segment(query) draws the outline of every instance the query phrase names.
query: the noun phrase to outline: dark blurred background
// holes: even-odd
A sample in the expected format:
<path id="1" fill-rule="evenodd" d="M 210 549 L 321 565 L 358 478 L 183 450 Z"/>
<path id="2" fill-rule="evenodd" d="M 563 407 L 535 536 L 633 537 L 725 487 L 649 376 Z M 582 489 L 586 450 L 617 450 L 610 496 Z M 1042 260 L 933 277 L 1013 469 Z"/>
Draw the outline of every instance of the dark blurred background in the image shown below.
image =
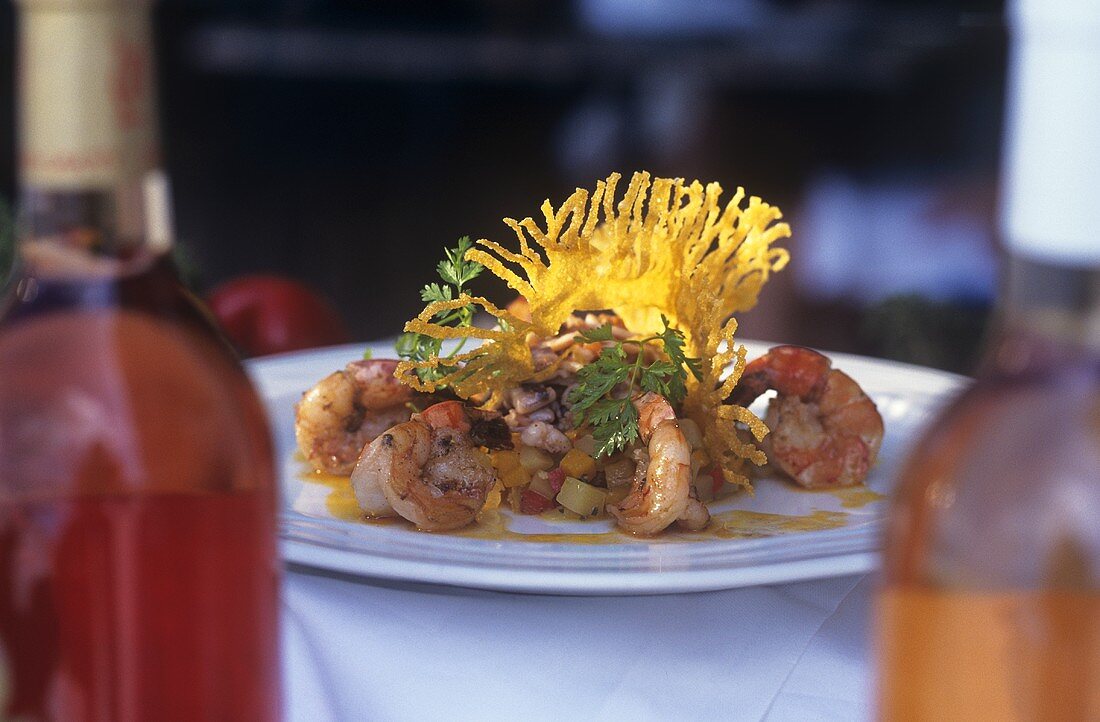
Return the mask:
<path id="1" fill-rule="evenodd" d="M 248 272 L 272 270 L 320 287 L 335 301 L 357 340 L 391 336 L 422 307 L 417 288 L 431 279 L 441 248 L 465 234 L 513 242 L 501 218 L 534 215 L 545 197 L 558 204 L 578 185 L 590 188 L 613 169 L 720 181 L 729 194 L 739 185 L 781 207 L 793 228 L 791 266 L 767 285 L 757 308 L 741 317 L 740 337 L 808 344 L 969 371 L 987 314 L 997 271 L 994 219 L 1006 43 L 998 0 L 576 0 L 572 2 L 287 0 L 265 2 L 163 0 L 156 10 L 164 154 L 173 189 L 179 242 L 202 288 Z M 14 194 L 11 107 L 2 114 L 1 192 Z M 5 6 L 2 25 L 5 97 L 11 97 L 12 9 Z M 506 301 L 503 290 L 485 280 L 480 288 Z"/>

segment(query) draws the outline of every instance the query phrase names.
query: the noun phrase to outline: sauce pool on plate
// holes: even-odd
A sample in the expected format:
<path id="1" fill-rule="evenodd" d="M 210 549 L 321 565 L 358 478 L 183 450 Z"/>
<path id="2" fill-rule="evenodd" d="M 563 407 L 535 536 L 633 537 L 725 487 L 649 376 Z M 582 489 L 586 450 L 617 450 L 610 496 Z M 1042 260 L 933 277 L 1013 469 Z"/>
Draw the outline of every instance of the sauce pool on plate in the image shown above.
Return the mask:
<path id="1" fill-rule="evenodd" d="M 713 513 L 711 522 L 705 529 L 695 532 L 681 531 L 671 528 L 661 535 L 661 540 L 678 541 L 697 541 L 759 538 L 792 533 L 809 532 L 840 528 L 846 524 L 848 513 L 843 511 L 814 510 L 805 515 L 789 515 L 736 509 Z M 644 537 L 636 537 L 613 528 L 605 529 L 604 519 L 592 525 L 598 530 L 576 533 L 569 532 L 531 533 L 514 531 L 510 525 L 511 513 L 490 509 L 480 515 L 476 524 L 448 533 L 459 537 L 501 541 L 602 545 L 652 541 Z M 333 518 L 344 521 L 381 526 L 400 526 L 412 529 L 412 525 L 398 518 L 369 518 L 359 508 L 348 478 L 306 471 L 299 476 L 303 482 L 328 487 L 330 491 L 325 499 L 325 508 Z M 851 509 L 884 499 L 885 496 L 862 486 L 822 492 L 840 499 L 842 507 Z M 575 519 L 567 519 L 554 510 L 539 516 L 554 524 L 583 523 Z"/>

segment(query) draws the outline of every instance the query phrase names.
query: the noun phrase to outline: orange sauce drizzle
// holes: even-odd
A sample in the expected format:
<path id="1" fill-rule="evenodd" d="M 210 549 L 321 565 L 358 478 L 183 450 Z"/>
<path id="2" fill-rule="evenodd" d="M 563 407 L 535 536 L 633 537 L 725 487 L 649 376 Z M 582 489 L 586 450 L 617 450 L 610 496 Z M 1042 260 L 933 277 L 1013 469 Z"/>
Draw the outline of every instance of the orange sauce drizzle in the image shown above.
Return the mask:
<path id="1" fill-rule="evenodd" d="M 875 502 L 884 500 L 888 497 L 861 484 L 854 486 L 834 489 L 829 491 L 830 494 L 840 500 L 842 508 L 854 509 L 858 509 Z"/>
<path id="2" fill-rule="evenodd" d="M 846 524 L 847 512 L 817 510 L 807 515 L 786 515 L 740 510 L 713 513 L 711 523 L 699 532 L 688 532 L 670 528 L 659 536 L 660 541 L 690 541 L 758 538 L 785 534 L 838 528 Z M 648 538 L 635 536 L 616 529 L 586 533 L 549 533 L 537 534 L 516 532 L 510 529 L 508 516 L 497 510 L 482 512 L 475 525 L 447 533 L 459 537 L 497 541 L 516 541 L 534 543 L 557 543 L 587 545 L 599 545 L 648 542 Z M 359 508 L 348 478 L 311 472 L 301 474 L 303 482 L 323 485 L 331 490 L 326 499 L 326 508 L 333 518 L 359 523 L 413 527 L 402 520 L 394 518 L 367 518 Z M 851 508 L 878 500 L 884 496 L 863 487 L 856 487 L 828 492 L 838 496 L 842 491 L 842 506 Z M 564 521 L 582 521 L 550 510 L 541 516 L 547 520 L 557 523 Z"/>

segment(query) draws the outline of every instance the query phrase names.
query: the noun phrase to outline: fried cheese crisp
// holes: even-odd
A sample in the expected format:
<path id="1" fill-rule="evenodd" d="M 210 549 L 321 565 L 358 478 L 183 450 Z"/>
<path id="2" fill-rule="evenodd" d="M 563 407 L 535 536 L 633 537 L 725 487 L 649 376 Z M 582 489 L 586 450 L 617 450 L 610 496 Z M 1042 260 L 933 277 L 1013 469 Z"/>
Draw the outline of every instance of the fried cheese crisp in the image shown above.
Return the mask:
<path id="1" fill-rule="evenodd" d="M 574 311 L 611 309 L 634 333 L 651 334 L 662 330 L 661 314 L 684 333 L 688 354 L 703 359 L 704 380 L 690 382 L 684 411 L 702 427 L 708 453 L 721 464 L 726 480 L 752 488 L 742 471 L 744 459 L 762 465 L 766 457 L 751 441 L 741 438 L 734 422 L 744 423 L 758 443 L 768 431 L 761 420 L 745 408 L 724 404 L 745 366 L 745 349 L 732 341 L 737 326 L 732 314 L 752 308 L 771 273 L 782 269 L 789 260 L 788 252 L 771 244 L 791 234 L 778 209 L 753 196 L 746 202 L 742 187 L 723 205 L 720 184 L 661 178 L 635 172 L 620 200 L 615 198 L 621 176 L 614 172 L 591 191 L 578 188 L 557 210 L 546 200 L 541 207 L 544 228 L 532 218 L 503 220 L 517 235 L 519 252 L 484 238 L 465 257 L 482 264 L 527 300 L 531 321 L 522 320 L 481 298 L 467 297 L 429 304 L 405 329 L 437 338 L 467 337 L 485 340 L 481 347 L 446 361 L 464 364 L 432 383 L 419 380 L 414 368 L 433 362 L 402 362 L 396 376 L 420 391 L 433 391 L 438 384 L 447 383 L 462 397 L 495 400 L 520 382 L 547 379 L 555 369 L 535 369 L 525 338 L 528 332 L 551 337 Z M 498 330 L 443 327 L 429 321 L 436 313 L 474 302 L 500 321 Z"/>

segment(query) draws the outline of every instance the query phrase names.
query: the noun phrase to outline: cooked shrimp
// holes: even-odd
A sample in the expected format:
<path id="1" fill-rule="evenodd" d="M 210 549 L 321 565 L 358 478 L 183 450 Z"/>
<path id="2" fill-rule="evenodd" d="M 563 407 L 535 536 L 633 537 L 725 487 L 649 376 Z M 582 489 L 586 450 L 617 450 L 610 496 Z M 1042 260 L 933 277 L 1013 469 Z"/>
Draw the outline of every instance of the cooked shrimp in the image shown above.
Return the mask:
<path id="1" fill-rule="evenodd" d="M 748 364 L 730 401 L 745 406 L 769 389 L 774 389 L 778 395 L 770 404 L 766 422 L 772 430 L 765 442 L 765 451 L 778 468 L 803 487 L 812 488 L 848 486 L 862 482 L 877 458 L 884 432 L 883 421 L 875 405 L 855 381 L 841 371 L 831 368 L 831 360 L 817 352 L 800 346 L 777 346 Z"/>
<path id="2" fill-rule="evenodd" d="M 689 489 L 689 498 L 684 511 L 677 520 L 677 524 L 683 528 L 692 531 L 697 531 L 706 527 L 710 520 L 709 510 L 703 502 L 699 500 L 693 487 Z"/>
<path id="3" fill-rule="evenodd" d="M 384 432 L 368 445 L 352 473 L 351 480 L 356 499 L 363 511 L 372 516 L 401 516 L 425 531 L 441 531 L 459 528 L 472 522 L 485 503 L 486 496 L 498 477 L 487 456 L 476 447 L 511 448 L 511 437 L 507 426 L 498 414 L 479 410 L 457 401 L 447 401 L 435 405 Z"/>
<path id="4" fill-rule="evenodd" d="M 648 391 L 632 400 L 639 415 L 639 431 L 643 442 L 647 444 L 649 460 L 643 473 L 636 474 L 631 491 L 618 506 L 609 505 L 608 510 L 625 530 L 638 534 L 649 535 L 656 534 L 678 520 L 688 529 L 700 529 L 709 522 L 709 513 L 700 502 L 691 503 L 691 449 L 677 423 L 674 410 L 665 397 Z"/>
<path id="5" fill-rule="evenodd" d="M 354 360 L 344 369 L 330 374 L 305 393 L 297 405 L 295 431 L 299 449 L 315 470 L 344 476 L 350 473 L 365 445 L 392 425 L 409 420 L 412 410 L 405 405 L 417 395 L 393 376 L 397 360 Z"/>

